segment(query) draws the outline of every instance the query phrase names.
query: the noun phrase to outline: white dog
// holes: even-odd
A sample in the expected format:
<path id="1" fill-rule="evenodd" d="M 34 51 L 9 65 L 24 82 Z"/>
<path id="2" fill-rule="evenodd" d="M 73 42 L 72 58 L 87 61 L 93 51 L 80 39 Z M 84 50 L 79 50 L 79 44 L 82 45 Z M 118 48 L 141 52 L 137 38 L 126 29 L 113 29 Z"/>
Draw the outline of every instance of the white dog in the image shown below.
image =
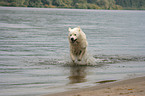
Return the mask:
<path id="1" fill-rule="evenodd" d="M 87 42 L 85 33 L 82 31 L 80 27 L 78 27 L 71 29 L 70 27 L 69 29 L 69 33 L 68 37 L 70 46 L 70 55 L 71 59 L 73 62 L 77 61 L 81 61 L 83 57 L 85 57 L 87 53 L 87 50 L 88 42 Z"/>

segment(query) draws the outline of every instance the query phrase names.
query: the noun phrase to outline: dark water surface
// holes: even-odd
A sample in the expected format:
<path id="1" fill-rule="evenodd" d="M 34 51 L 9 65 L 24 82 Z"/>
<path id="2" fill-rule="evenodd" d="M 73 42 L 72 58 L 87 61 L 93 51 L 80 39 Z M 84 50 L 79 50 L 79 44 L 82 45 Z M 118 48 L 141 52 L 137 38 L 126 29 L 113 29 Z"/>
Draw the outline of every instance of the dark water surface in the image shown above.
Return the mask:
<path id="1" fill-rule="evenodd" d="M 86 87 L 97 85 L 95 82 L 111 80 L 120 80 L 134 77 L 138 76 L 145 75 L 145 11 L 113 10 L 94 10 L 72 9 L 60 9 L 38 8 L 20 8 L 0 7 L 0 96 L 32 96 L 52 93 Z M 88 48 L 89 52 L 95 57 L 96 61 L 96 66 L 69 66 L 69 44 L 67 38 L 68 31 L 68 27 L 75 27 L 80 26 L 86 34 L 89 45 Z"/>

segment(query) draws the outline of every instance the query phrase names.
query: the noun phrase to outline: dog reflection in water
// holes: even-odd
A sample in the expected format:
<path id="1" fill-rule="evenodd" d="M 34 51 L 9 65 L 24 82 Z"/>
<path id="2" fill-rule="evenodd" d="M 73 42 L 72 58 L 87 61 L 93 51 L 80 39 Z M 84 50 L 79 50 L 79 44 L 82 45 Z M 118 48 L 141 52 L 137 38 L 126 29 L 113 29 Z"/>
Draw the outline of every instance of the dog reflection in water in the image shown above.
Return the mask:
<path id="1" fill-rule="evenodd" d="M 71 66 L 70 72 L 70 76 L 68 77 L 70 81 L 69 84 L 79 83 L 86 82 L 87 81 L 86 76 L 87 75 L 86 72 L 86 66 L 81 66 L 73 65 L 75 66 Z"/>

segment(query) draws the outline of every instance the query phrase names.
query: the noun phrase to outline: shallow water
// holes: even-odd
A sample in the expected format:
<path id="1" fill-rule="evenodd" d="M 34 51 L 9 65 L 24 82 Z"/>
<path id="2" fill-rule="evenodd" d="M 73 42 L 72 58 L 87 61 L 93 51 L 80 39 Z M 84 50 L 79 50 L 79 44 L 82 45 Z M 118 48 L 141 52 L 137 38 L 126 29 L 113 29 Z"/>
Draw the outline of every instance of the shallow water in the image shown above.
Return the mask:
<path id="1" fill-rule="evenodd" d="M 28 96 L 32 95 L 32 96 L 52 93 L 75 89 L 85 87 L 97 85 L 95 82 L 103 81 L 108 80 L 120 80 L 140 76 L 145 74 L 145 37 L 144 39 L 145 33 L 145 11 L 113 10 L 94 10 L 72 9 L 60 9 L 38 8 L 18 8 L 0 7 L 0 96 Z M 77 65 L 75 66 L 69 65 L 69 49 L 67 37 L 68 31 L 68 27 L 76 27 L 80 26 L 86 34 L 89 45 L 88 48 L 89 52 L 96 60 L 96 66 L 81 66 Z"/>

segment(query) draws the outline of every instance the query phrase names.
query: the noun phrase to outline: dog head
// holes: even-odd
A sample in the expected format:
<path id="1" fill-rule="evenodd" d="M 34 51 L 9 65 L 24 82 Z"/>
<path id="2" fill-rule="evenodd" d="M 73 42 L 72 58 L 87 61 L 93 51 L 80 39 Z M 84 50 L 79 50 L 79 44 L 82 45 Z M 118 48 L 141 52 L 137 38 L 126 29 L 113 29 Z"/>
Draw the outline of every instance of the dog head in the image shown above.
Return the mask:
<path id="1" fill-rule="evenodd" d="M 69 29 L 69 35 L 68 36 L 71 43 L 75 43 L 78 39 L 78 38 L 80 35 L 80 29 L 81 31 L 80 27 L 76 27 L 78 28 L 72 28 L 74 29 L 69 28 L 68 31 Z"/>

